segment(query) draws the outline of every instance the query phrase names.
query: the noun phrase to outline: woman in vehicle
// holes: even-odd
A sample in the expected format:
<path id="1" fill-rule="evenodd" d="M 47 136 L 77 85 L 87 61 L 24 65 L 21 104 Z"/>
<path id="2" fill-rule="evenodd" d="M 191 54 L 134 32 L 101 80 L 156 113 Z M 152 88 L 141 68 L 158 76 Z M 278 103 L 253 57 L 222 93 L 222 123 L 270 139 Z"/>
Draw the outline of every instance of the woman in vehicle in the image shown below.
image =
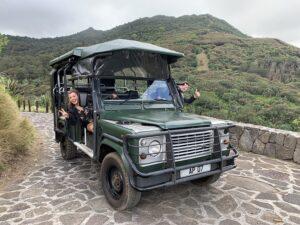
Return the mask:
<path id="1" fill-rule="evenodd" d="M 93 121 L 87 117 L 89 117 L 89 112 L 82 107 L 79 102 L 79 92 L 76 90 L 70 90 L 68 93 L 69 101 L 67 113 L 64 109 L 59 110 L 59 111 L 63 117 L 65 117 L 68 121 L 70 125 L 75 125 L 80 122 L 81 122 L 82 126 L 86 128 L 89 132 L 93 133 Z"/>

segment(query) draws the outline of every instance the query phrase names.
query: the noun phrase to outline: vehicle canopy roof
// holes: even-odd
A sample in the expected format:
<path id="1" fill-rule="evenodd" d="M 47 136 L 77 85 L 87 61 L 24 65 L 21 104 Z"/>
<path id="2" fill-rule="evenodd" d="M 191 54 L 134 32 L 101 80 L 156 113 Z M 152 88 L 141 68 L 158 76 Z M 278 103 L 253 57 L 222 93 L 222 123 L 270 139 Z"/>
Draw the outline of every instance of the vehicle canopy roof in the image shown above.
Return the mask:
<path id="1" fill-rule="evenodd" d="M 83 59 L 91 57 L 98 54 L 104 53 L 108 53 L 123 50 L 128 50 L 143 51 L 152 53 L 156 53 L 167 56 L 169 64 L 177 61 L 177 59 L 185 55 L 182 53 L 171 50 L 151 44 L 137 41 L 122 39 L 118 39 L 110 41 L 106 42 L 85 47 L 77 47 L 70 51 L 50 61 L 50 66 L 54 67 L 57 65 L 62 63 L 66 61 L 70 58 L 74 56 L 80 58 L 78 59 Z"/>

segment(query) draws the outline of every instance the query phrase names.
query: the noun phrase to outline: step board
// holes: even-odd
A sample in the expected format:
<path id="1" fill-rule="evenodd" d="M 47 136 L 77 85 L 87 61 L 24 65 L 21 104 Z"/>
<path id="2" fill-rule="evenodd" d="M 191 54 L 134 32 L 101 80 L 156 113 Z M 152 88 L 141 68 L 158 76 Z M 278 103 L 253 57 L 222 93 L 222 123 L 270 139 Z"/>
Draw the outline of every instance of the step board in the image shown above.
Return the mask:
<path id="1" fill-rule="evenodd" d="M 78 142 L 74 142 L 74 145 L 79 149 L 85 153 L 91 158 L 93 158 L 93 150 L 88 147 L 85 145 Z"/>

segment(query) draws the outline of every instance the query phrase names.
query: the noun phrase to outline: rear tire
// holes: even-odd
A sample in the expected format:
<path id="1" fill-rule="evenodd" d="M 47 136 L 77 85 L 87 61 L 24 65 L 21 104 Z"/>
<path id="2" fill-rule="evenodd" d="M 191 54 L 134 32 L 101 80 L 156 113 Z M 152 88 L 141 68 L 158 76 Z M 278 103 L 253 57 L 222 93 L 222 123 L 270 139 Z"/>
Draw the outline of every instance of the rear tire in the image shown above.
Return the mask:
<path id="1" fill-rule="evenodd" d="M 65 138 L 66 139 L 63 139 L 60 143 L 61 154 L 63 159 L 67 160 L 74 159 L 77 155 L 77 149 L 76 147 L 72 142 Z"/>
<path id="2" fill-rule="evenodd" d="M 216 174 L 206 177 L 194 180 L 191 181 L 191 183 L 195 184 L 193 185 L 197 185 L 204 186 L 209 185 L 215 182 L 220 178 L 221 174 L 220 172 L 220 174 Z"/>
<path id="3" fill-rule="evenodd" d="M 100 176 L 102 184 L 102 188 L 105 196 L 107 200 L 112 207 L 117 210 L 122 210 L 129 209 L 137 205 L 140 200 L 141 196 L 141 192 L 133 188 L 130 183 L 128 174 L 120 157 L 117 153 L 114 152 L 107 154 L 102 162 L 101 167 Z"/>

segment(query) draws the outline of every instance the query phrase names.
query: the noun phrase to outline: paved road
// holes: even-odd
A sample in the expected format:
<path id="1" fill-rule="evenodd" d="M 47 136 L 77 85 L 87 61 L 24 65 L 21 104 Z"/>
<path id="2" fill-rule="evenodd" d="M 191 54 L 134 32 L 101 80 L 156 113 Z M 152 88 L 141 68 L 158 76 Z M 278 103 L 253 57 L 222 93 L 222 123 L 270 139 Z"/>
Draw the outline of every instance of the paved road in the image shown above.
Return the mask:
<path id="1" fill-rule="evenodd" d="M 28 113 L 24 115 L 29 117 L 37 128 L 44 136 L 44 142 L 40 150 L 44 152 L 44 160 L 40 161 L 38 166 L 23 179 L 11 184 L 4 190 L 0 191 L 0 225 L 9 224 L 87 224 L 155 224 L 159 225 L 168 224 L 188 225 L 205 224 L 235 225 L 242 224 L 254 224 L 258 225 L 273 224 L 300 224 L 300 166 L 296 164 L 247 153 L 242 153 L 237 162 L 238 168 L 223 175 L 219 181 L 209 187 L 199 187 L 188 183 L 169 188 L 164 188 L 143 193 L 141 203 L 131 211 L 116 212 L 107 204 L 102 192 L 99 188 L 97 177 L 98 165 L 85 157 L 66 162 L 61 159 L 58 145 L 53 141 L 52 122 L 52 115 Z"/>

